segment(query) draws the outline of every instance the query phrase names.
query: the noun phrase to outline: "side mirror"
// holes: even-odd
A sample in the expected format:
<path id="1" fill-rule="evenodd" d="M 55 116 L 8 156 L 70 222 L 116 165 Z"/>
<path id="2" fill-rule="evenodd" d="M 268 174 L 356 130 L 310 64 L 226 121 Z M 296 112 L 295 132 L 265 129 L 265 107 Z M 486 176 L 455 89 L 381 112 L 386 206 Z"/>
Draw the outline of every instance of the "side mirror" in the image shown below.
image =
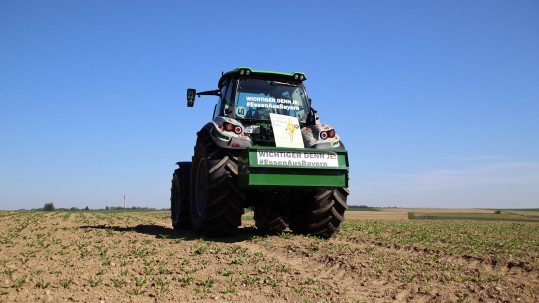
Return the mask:
<path id="1" fill-rule="evenodd" d="M 196 93 L 196 89 L 188 88 L 187 91 L 187 106 L 189 107 L 193 107 L 194 105 Z"/>

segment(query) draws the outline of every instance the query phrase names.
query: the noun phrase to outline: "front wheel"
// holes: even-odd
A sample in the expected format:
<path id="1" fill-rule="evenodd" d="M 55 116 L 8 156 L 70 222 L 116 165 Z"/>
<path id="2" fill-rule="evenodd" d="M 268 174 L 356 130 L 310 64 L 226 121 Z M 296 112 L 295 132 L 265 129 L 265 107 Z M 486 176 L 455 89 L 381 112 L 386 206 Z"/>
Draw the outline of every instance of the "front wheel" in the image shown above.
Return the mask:
<path id="1" fill-rule="evenodd" d="M 191 162 L 179 162 L 180 168 L 176 169 L 173 175 L 171 190 L 171 215 L 172 225 L 174 229 L 187 229 L 191 228 L 190 207 L 190 198 L 189 186 L 191 170 Z"/>
<path id="2" fill-rule="evenodd" d="M 269 232 L 280 232 L 285 230 L 288 226 L 288 221 L 285 214 L 286 208 L 282 205 L 278 204 L 274 205 L 265 203 L 257 205 L 253 207 L 254 211 L 254 215 L 255 223 L 256 227 L 262 231 Z"/>
<path id="3" fill-rule="evenodd" d="M 294 206 L 290 223 L 291 230 L 297 233 L 316 235 L 325 238 L 330 238 L 334 236 L 336 232 L 340 230 L 340 225 L 344 220 L 344 215 L 345 211 L 348 207 L 346 202 L 349 192 L 347 188 L 309 191 L 304 194 L 301 202 Z"/>

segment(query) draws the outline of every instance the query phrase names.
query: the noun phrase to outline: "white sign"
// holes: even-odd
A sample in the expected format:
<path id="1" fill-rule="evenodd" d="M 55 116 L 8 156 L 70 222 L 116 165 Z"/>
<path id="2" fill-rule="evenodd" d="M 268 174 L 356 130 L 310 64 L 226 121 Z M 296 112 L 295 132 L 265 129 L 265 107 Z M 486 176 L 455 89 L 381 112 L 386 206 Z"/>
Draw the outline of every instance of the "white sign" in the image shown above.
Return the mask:
<path id="1" fill-rule="evenodd" d="M 271 122 L 276 144 L 276 147 L 283 147 L 304 148 L 303 138 L 302 137 L 299 122 L 297 117 L 293 117 L 289 116 L 270 113 Z"/>
<path id="2" fill-rule="evenodd" d="M 257 150 L 257 155 L 258 165 L 279 166 L 289 166 L 312 167 L 338 167 L 338 158 L 336 153 L 328 152 L 314 152 L 292 151 L 264 150 Z"/>

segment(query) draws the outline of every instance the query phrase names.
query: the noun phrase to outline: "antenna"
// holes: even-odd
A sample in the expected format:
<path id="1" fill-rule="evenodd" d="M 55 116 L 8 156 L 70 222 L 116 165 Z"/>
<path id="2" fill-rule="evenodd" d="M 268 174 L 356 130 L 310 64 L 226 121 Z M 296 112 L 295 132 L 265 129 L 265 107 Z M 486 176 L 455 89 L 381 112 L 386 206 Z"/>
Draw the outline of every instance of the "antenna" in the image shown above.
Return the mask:
<path id="1" fill-rule="evenodd" d="M 124 203 L 124 211 L 126 207 L 126 194 L 125 192 L 123 197 Z"/>

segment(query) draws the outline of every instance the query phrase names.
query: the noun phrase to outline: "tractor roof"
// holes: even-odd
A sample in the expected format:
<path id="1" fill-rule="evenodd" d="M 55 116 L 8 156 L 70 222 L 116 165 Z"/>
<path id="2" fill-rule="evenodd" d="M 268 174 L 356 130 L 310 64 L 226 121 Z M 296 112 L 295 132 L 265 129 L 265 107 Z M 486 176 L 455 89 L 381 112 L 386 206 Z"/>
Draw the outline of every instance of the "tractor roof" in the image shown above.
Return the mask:
<path id="1" fill-rule="evenodd" d="M 297 81 L 304 81 L 307 79 L 304 73 L 299 72 L 287 73 L 271 71 L 258 70 L 254 70 L 248 67 L 239 67 L 231 71 L 224 73 L 220 79 L 218 85 L 220 89 L 224 84 L 223 80 L 226 80 L 231 78 L 246 77 L 244 78 L 252 77 L 256 78 L 279 79 Z"/>

